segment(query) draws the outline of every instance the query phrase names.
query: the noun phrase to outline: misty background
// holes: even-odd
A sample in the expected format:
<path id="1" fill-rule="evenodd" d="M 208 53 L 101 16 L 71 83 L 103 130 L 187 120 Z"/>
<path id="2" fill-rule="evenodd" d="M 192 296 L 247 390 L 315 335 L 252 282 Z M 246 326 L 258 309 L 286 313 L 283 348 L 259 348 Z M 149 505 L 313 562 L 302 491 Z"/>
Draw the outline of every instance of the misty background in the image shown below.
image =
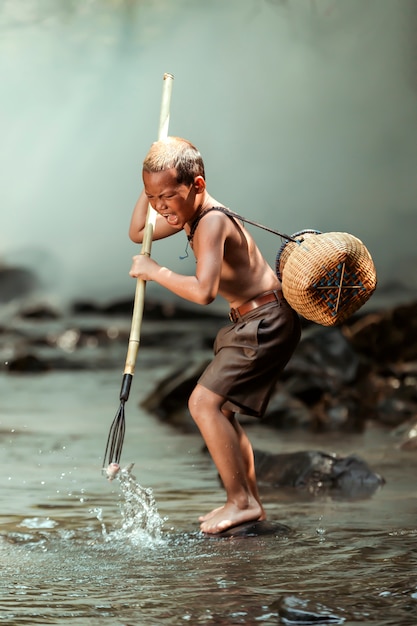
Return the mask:
<path id="1" fill-rule="evenodd" d="M 184 136 L 197 145 L 204 156 L 209 192 L 236 212 L 288 234 L 307 228 L 351 232 L 363 241 L 373 256 L 379 279 L 378 293 L 395 289 L 417 294 L 417 209 L 416 47 L 417 5 L 414 0 L 175 0 L 3 0 L 0 6 L 0 84 L 1 94 L 0 159 L 1 195 L 0 266 L 29 267 L 39 275 L 43 291 L 65 300 L 89 298 L 104 302 L 133 295 L 135 284 L 128 275 L 132 255 L 140 250 L 127 236 L 131 212 L 141 189 L 141 162 L 157 133 L 164 72 L 174 74 L 169 134 Z M 153 243 L 152 254 L 157 261 L 185 274 L 194 272 L 194 257 L 181 260 L 187 240 L 183 232 L 171 239 Z M 282 241 L 272 234 L 249 227 L 272 266 Z M 159 294 L 154 284 L 147 288 Z"/>

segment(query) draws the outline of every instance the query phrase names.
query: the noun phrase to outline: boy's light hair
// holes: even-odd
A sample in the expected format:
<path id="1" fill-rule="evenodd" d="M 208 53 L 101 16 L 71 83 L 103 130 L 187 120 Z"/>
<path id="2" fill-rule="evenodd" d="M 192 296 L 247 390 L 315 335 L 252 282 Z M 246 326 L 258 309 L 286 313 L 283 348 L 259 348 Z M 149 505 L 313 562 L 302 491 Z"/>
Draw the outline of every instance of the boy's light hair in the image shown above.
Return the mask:
<path id="1" fill-rule="evenodd" d="M 189 185 L 193 183 L 196 176 L 201 176 L 205 179 L 205 172 L 203 160 L 201 155 L 197 148 L 189 141 L 179 137 L 167 137 L 166 139 L 160 140 L 153 143 L 143 162 L 143 171 L 153 173 L 175 168 L 177 172 L 177 183 L 182 184 Z"/>

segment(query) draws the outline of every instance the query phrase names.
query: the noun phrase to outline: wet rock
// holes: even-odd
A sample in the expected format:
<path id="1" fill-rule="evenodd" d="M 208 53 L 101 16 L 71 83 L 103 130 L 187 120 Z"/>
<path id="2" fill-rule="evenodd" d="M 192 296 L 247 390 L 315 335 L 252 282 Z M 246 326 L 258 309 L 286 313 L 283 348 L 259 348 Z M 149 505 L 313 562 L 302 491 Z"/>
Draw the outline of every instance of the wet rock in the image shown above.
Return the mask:
<path id="1" fill-rule="evenodd" d="M 154 321 L 175 320 L 207 319 L 211 318 L 218 319 L 217 315 L 200 307 L 188 306 L 182 306 L 176 302 L 168 301 L 163 302 L 154 300 L 147 298 L 144 304 L 143 319 L 150 319 Z M 102 305 L 91 301 L 76 301 L 73 305 L 72 309 L 74 314 L 97 314 L 110 316 L 123 315 L 131 316 L 133 311 L 133 297 L 129 297 Z"/>
<path id="2" fill-rule="evenodd" d="M 408 451 L 417 451 L 417 421 L 414 416 L 413 419 L 410 420 L 394 430 L 392 434 L 395 437 L 400 439 L 400 442 L 398 446 L 401 450 Z"/>
<path id="3" fill-rule="evenodd" d="M 357 377 L 360 363 L 360 359 L 345 336 L 340 328 L 326 328 L 319 326 L 314 326 L 304 333 L 302 339 L 288 365 L 286 371 L 288 375 L 306 375 L 314 380 L 315 384 L 325 389 L 339 388 L 343 385 L 354 382 Z"/>
<path id="4" fill-rule="evenodd" d="M 199 377 L 210 360 L 202 361 L 199 359 L 189 362 L 188 360 L 178 365 L 172 373 L 158 383 L 154 390 L 145 398 L 141 405 L 145 409 L 153 413 L 164 421 L 168 421 L 184 432 L 192 432 L 197 431 L 197 427 L 191 417 L 187 408 L 187 401 Z"/>
<path id="5" fill-rule="evenodd" d="M 327 607 L 319 603 L 293 596 L 284 596 L 270 606 L 278 611 L 281 618 L 286 624 L 300 624 L 304 625 L 323 624 L 342 624 L 345 620 L 345 618 L 337 614 Z"/>
<path id="6" fill-rule="evenodd" d="M 34 364 L 28 356 L 19 357 L 8 362 L 5 368 L 10 373 L 28 374 L 57 371 L 73 372 L 84 371 L 90 371 L 92 367 L 98 367 L 104 370 L 113 366 L 104 358 L 101 362 L 97 359 L 94 359 L 94 365 L 85 359 L 70 358 L 58 356 L 44 360 L 38 358 L 31 355 L 35 360 Z"/>
<path id="7" fill-rule="evenodd" d="M 292 395 L 288 391 L 286 385 L 279 383 L 276 389 L 270 400 L 267 411 L 261 422 L 263 424 L 285 430 L 297 428 L 309 428 L 311 425 L 311 410 L 307 405 L 298 398 Z"/>
<path id="8" fill-rule="evenodd" d="M 381 398 L 377 405 L 378 421 L 388 426 L 395 426 L 400 424 L 407 420 L 411 417 L 416 414 L 416 404 L 408 402 L 407 399 L 402 397 L 400 393 L 397 390 L 392 392 L 386 397 Z"/>
<path id="9" fill-rule="evenodd" d="M 7 365 L 8 371 L 16 373 L 43 373 L 51 370 L 50 369 L 47 363 L 46 363 L 33 354 L 28 354 L 12 359 Z"/>
<path id="10" fill-rule="evenodd" d="M 404 441 L 401 445 L 401 449 L 407 451 L 417 451 L 417 435 L 412 437 L 411 437 Z"/>
<path id="11" fill-rule="evenodd" d="M 417 360 L 417 301 L 398 306 L 388 310 L 368 315 L 350 325 L 345 325 L 343 329 L 344 334 L 356 352 L 374 360 L 389 363 L 400 361 Z"/>
<path id="12" fill-rule="evenodd" d="M 357 498 L 369 497 L 381 486 L 385 483 L 384 479 L 370 468 L 366 462 L 355 455 L 344 457 L 319 451 L 302 451 L 291 453 L 274 454 L 256 450 L 254 451 L 256 472 L 259 483 L 277 488 L 291 487 L 299 489 L 304 489 L 312 493 L 316 494 L 322 491 L 330 491 L 342 497 Z"/>
<path id="13" fill-rule="evenodd" d="M 23 319 L 32 320 L 55 320 L 59 319 L 63 315 L 58 310 L 54 308 L 50 305 L 46 303 L 36 302 L 38 303 L 30 303 L 29 305 L 25 305 L 21 310 L 20 315 Z"/>
<path id="14" fill-rule="evenodd" d="M 304 334 L 292 358 L 283 373 L 277 386 L 277 390 L 285 389 L 287 393 L 296 398 L 309 410 L 309 425 L 316 430 L 331 430 L 335 429 L 360 430 L 363 424 L 361 381 L 366 380 L 369 368 L 354 351 L 352 347 L 344 336 L 340 328 L 332 328 L 314 327 Z M 269 425 L 281 427 L 282 415 L 276 413 L 274 406 L 275 393 L 265 415 Z M 305 415 L 301 423 L 306 424 Z"/>
<path id="15" fill-rule="evenodd" d="M 275 521 L 267 520 L 263 520 L 261 521 L 249 522 L 238 525 L 221 532 L 215 534 L 203 533 L 206 537 L 215 539 L 222 538 L 243 538 L 263 536 L 267 535 L 282 536 L 287 536 L 291 535 L 293 531 L 287 526 Z"/>
<path id="16" fill-rule="evenodd" d="M 338 430 L 345 430 L 351 432 L 360 432 L 364 429 L 366 420 L 370 415 L 359 387 L 353 387 L 341 388 L 338 393 L 321 390 L 314 394 L 299 399 L 298 394 L 294 396 L 287 392 L 292 390 L 291 381 L 282 385 L 278 384 L 278 389 L 274 393 L 262 422 L 278 429 L 284 429 L 289 427 L 308 428 L 316 432 Z M 283 395 L 283 390 L 287 393 L 288 401 L 287 405 L 280 402 L 277 408 L 276 399 Z"/>

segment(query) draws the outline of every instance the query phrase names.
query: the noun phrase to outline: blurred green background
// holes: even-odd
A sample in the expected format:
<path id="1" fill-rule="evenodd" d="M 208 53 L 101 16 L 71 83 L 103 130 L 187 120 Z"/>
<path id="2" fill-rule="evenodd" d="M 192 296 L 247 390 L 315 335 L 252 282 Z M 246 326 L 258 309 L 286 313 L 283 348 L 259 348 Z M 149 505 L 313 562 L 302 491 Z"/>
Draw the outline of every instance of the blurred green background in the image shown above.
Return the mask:
<path id="1" fill-rule="evenodd" d="M 0 10 L 0 155 L 1 198 L 0 263 L 33 268 L 41 277 L 44 289 L 61 297 L 109 300 L 134 293 L 128 273 L 132 254 L 138 249 L 127 237 L 130 214 L 141 188 L 141 162 L 157 132 L 164 71 L 174 74 L 170 133 L 188 138 L 199 147 L 205 159 L 209 190 L 216 198 L 238 212 L 289 234 L 305 228 L 348 231 L 362 239 L 375 259 L 381 292 L 395 285 L 417 292 L 417 257 L 415 239 L 417 224 L 416 32 L 417 4 L 412 0 L 150 0 L 3 0 Z M 153 245 L 156 260 L 186 274 L 194 271 L 194 259 L 180 260 L 186 241 L 184 234 Z M 256 229 L 256 239 L 272 265 L 282 241 L 275 236 Z"/>

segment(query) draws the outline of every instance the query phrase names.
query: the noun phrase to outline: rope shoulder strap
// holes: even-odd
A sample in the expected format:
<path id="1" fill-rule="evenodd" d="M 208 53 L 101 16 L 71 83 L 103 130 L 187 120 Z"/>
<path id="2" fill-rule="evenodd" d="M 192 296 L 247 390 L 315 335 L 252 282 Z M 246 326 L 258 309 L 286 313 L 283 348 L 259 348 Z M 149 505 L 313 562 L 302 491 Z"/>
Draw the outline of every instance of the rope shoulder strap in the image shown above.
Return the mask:
<path id="1" fill-rule="evenodd" d="M 187 237 L 189 243 L 192 243 L 193 238 L 197 227 L 201 219 L 209 212 L 214 210 L 222 212 L 232 219 L 235 218 L 243 222 L 245 222 L 277 235 L 286 240 L 296 242 L 297 240 L 292 237 L 270 228 L 263 225 L 254 221 L 248 219 L 236 213 L 225 207 L 218 206 L 216 207 L 212 207 L 205 210 L 194 220 L 191 226 L 190 233 Z"/>

